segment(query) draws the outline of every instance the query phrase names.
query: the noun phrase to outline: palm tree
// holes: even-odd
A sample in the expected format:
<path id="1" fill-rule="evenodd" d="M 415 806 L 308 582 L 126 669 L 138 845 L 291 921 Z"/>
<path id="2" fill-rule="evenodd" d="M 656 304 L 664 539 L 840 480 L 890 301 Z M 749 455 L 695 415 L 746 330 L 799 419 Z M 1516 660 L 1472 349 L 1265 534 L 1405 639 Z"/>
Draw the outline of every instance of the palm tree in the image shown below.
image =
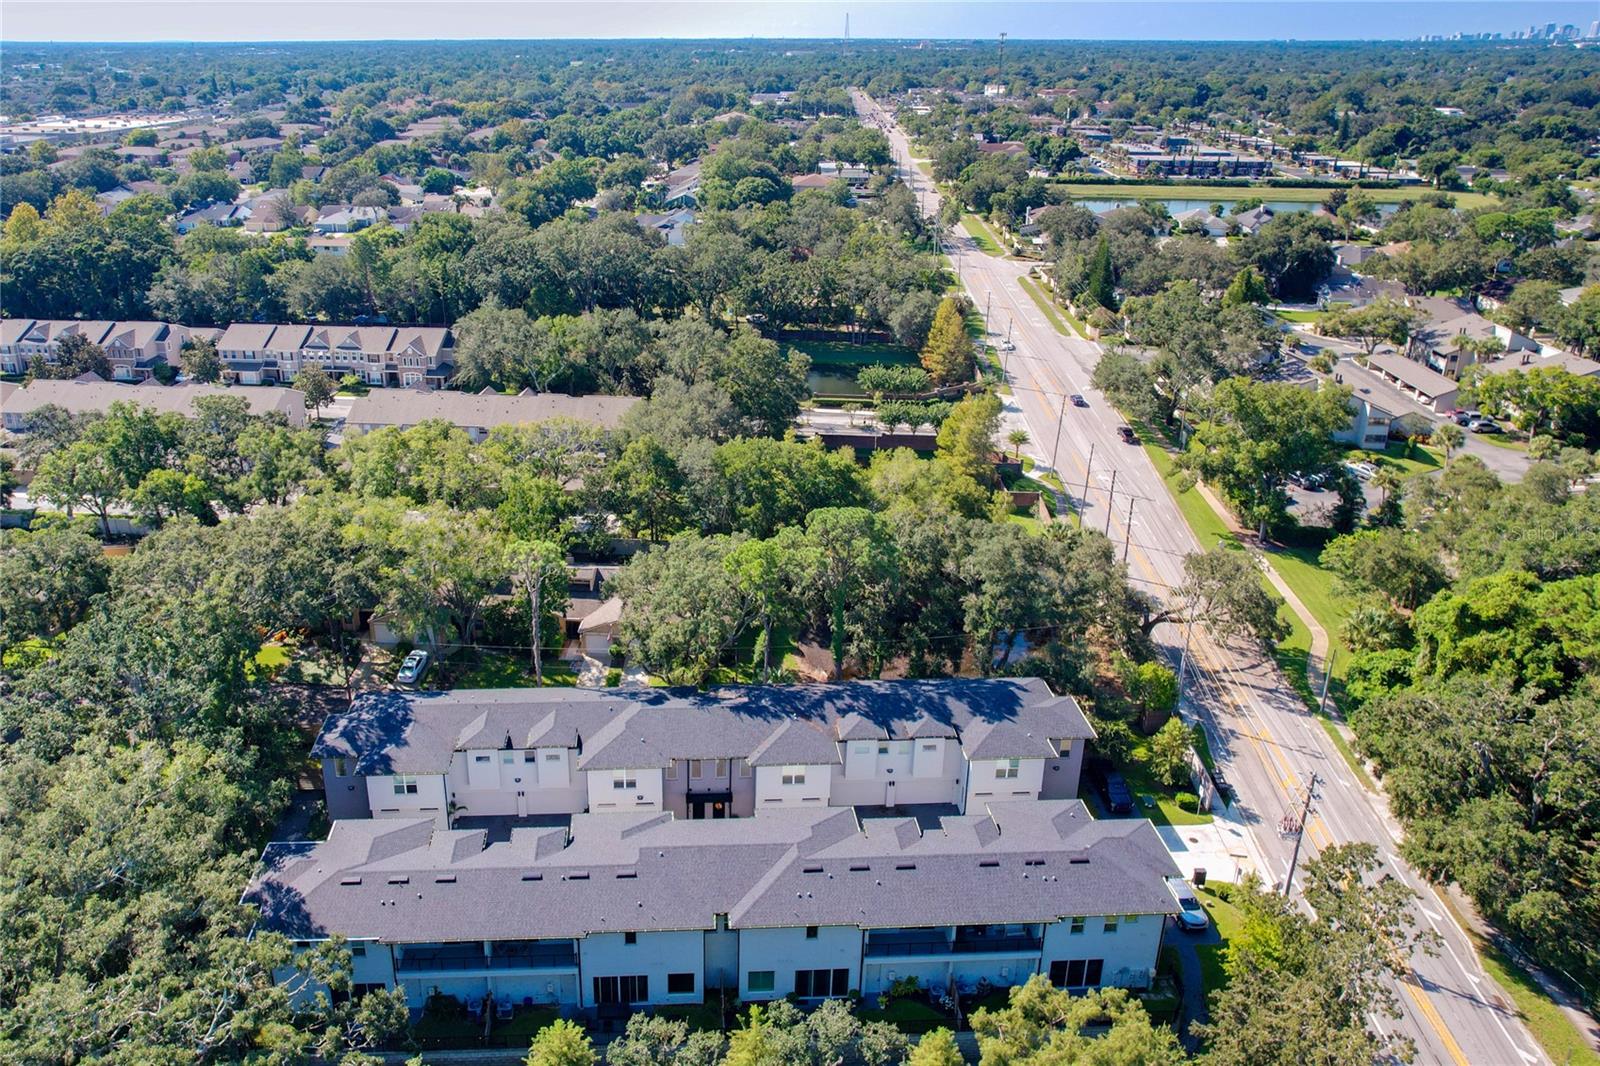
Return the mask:
<path id="1" fill-rule="evenodd" d="M 1020 462 L 1020 448 L 1031 441 L 1031 437 L 1026 430 L 1020 428 L 1010 431 L 1007 437 L 1008 442 L 1013 446 L 1015 458 Z"/>
<path id="2" fill-rule="evenodd" d="M 1430 436 L 1430 443 L 1444 451 L 1446 462 L 1449 462 L 1455 449 L 1461 446 L 1465 438 L 1463 430 L 1453 422 L 1446 422 L 1442 423 L 1435 428 Z"/>

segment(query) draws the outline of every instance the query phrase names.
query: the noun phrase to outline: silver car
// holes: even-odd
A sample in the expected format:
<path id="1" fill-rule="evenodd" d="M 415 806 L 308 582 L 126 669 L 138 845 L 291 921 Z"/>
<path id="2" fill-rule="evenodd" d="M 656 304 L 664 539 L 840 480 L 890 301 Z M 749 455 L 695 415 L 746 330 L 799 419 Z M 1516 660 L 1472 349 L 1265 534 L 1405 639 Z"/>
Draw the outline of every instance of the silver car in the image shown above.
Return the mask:
<path id="1" fill-rule="evenodd" d="M 1205 930 L 1209 925 L 1209 916 L 1192 888 L 1186 880 L 1180 877 L 1169 877 L 1166 882 L 1181 911 L 1174 917 L 1177 923 L 1184 931 L 1198 932 Z"/>
<path id="2" fill-rule="evenodd" d="M 419 682 L 427 670 L 430 658 L 428 652 L 421 650 L 414 650 L 405 657 L 395 679 L 396 684 L 403 685 L 414 685 Z"/>

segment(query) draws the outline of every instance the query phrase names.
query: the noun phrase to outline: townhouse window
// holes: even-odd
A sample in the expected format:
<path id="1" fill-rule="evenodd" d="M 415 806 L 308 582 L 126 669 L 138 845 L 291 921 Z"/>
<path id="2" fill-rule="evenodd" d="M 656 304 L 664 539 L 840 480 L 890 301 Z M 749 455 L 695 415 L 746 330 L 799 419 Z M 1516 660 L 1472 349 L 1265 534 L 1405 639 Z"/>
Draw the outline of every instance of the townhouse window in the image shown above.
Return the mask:
<path id="1" fill-rule="evenodd" d="M 725 778 L 728 773 L 728 759 L 720 758 L 715 761 L 715 776 L 719 779 Z"/>
<path id="2" fill-rule="evenodd" d="M 635 772 L 631 770 L 618 770 L 613 772 L 613 788 L 618 790 L 631 789 L 638 787 Z"/>
<path id="3" fill-rule="evenodd" d="M 397 774 L 393 778 L 393 791 L 395 795 L 417 795 L 419 790 L 418 780 L 415 775 Z"/>
<path id="4" fill-rule="evenodd" d="M 1080 916 L 1070 918 L 1069 935 L 1079 935 L 1085 933 L 1086 919 Z"/>
<path id="5" fill-rule="evenodd" d="M 782 784 L 786 786 L 799 785 L 804 785 L 806 780 L 805 768 L 801 766 L 783 767 L 781 779 Z"/>
<path id="6" fill-rule="evenodd" d="M 348 776 L 348 761 L 344 758 L 340 757 L 333 760 L 334 772 L 335 776 L 340 777 Z"/>
<path id="7" fill-rule="evenodd" d="M 501 760 L 502 764 L 509 765 L 513 763 L 515 759 L 515 752 L 504 752 L 501 756 Z"/>
<path id="8" fill-rule="evenodd" d="M 664 776 L 666 780 L 676 780 L 678 775 L 677 760 L 670 760 L 664 772 Z"/>
<path id="9" fill-rule="evenodd" d="M 883 756 L 889 754 L 889 746 L 887 742 L 883 742 L 878 745 L 877 752 L 878 755 Z"/>
<path id="10" fill-rule="evenodd" d="M 795 971 L 795 995 L 801 998 L 820 998 L 832 996 L 842 996 L 848 993 L 849 971 L 846 967 L 836 969 L 804 969 Z"/>
<path id="11" fill-rule="evenodd" d="M 695 993 L 695 974 L 691 972 L 683 972 L 681 973 L 669 973 L 667 979 L 667 994 L 672 995 L 686 995 Z"/>
<path id="12" fill-rule="evenodd" d="M 754 993 L 775 991 L 775 971 L 766 970 L 764 971 L 750 971 L 747 975 L 747 991 Z"/>
<path id="13" fill-rule="evenodd" d="M 544 758 L 546 762 L 560 762 L 562 758 L 561 752 L 550 752 L 545 755 Z"/>
<path id="14" fill-rule="evenodd" d="M 626 945 L 635 945 L 637 942 L 637 932 L 631 931 L 624 933 L 624 941 Z"/>
<path id="15" fill-rule="evenodd" d="M 1118 926 L 1118 918 L 1115 916 L 1106 916 L 1104 919 L 1103 931 L 1107 934 L 1113 934 L 1117 932 Z"/>
<path id="16" fill-rule="evenodd" d="M 1000 761 L 996 768 L 996 779 L 1015 779 L 1019 777 L 1020 759 L 1013 758 Z"/>
<path id="17" fill-rule="evenodd" d="M 491 761 L 490 756 L 486 755 L 478 755 L 473 758 L 476 763 L 487 763 Z"/>
<path id="18" fill-rule="evenodd" d="M 752 771 L 751 766 L 747 760 L 741 758 L 737 760 L 739 775 L 742 778 L 750 778 Z"/>
<path id="19" fill-rule="evenodd" d="M 1052 984 L 1057 987 L 1073 988 L 1094 987 L 1099 986 L 1102 980 L 1104 959 L 1077 959 L 1075 960 L 1058 960 L 1051 963 L 1049 977 Z"/>
<path id="20" fill-rule="evenodd" d="M 1139 915 L 1124 915 L 1121 919 L 1121 924 L 1126 925 L 1132 925 L 1138 922 Z"/>
<path id="21" fill-rule="evenodd" d="M 356 944 L 350 946 L 349 950 L 352 957 L 363 957 L 367 954 L 365 945 Z"/>
<path id="22" fill-rule="evenodd" d="M 529 751 L 525 751 L 523 754 L 523 762 L 526 764 L 531 764 L 536 762 L 537 758 L 536 753 Z"/>
<path id="23" fill-rule="evenodd" d="M 703 760 L 693 759 L 689 762 L 690 772 L 690 778 L 699 779 L 703 777 Z"/>
<path id="24" fill-rule="evenodd" d="M 925 752 L 933 752 L 937 751 L 938 747 L 937 743 L 923 743 L 920 748 Z"/>
<path id="25" fill-rule="evenodd" d="M 805 939 L 817 939 L 819 932 L 819 926 L 807 926 L 805 929 Z"/>

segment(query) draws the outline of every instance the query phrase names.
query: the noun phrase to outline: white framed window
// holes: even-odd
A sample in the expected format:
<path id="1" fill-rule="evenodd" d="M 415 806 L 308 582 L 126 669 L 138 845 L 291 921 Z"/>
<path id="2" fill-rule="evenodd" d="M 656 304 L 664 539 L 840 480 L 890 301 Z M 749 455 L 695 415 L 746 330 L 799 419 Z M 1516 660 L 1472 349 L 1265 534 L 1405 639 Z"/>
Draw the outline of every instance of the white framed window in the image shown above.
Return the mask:
<path id="1" fill-rule="evenodd" d="M 635 772 L 631 770 L 618 770 L 613 772 L 613 788 L 620 790 L 637 788 L 637 783 Z"/>
<path id="2" fill-rule="evenodd" d="M 699 779 L 703 777 L 703 761 L 698 759 L 691 759 L 689 765 L 690 778 Z"/>
<path id="3" fill-rule="evenodd" d="M 742 778 L 747 778 L 751 776 L 752 770 L 750 763 L 746 760 L 742 758 L 737 760 L 739 775 Z"/>
<path id="4" fill-rule="evenodd" d="M 561 752 L 550 752 L 545 754 L 544 758 L 546 762 L 560 762 L 562 758 Z"/>
<path id="5" fill-rule="evenodd" d="M 715 775 L 718 779 L 725 778 L 728 773 L 728 760 L 724 758 L 720 758 L 715 761 Z"/>
<path id="6" fill-rule="evenodd" d="M 1019 776 L 1020 764 L 1019 757 L 1000 761 L 996 768 L 996 779 L 1015 779 Z"/>
<path id="7" fill-rule="evenodd" d="M 806 780 L 806 768 L 802 766 L 787 766 L 782 769 L 781 782 L 784 786 L 798 785 L 804 785 Z"/>
<path id="8" fill-rule="evenodd" d="M 775 971 L 768 970 L 764 971 L 749 971 L 747 978 L 747 987 L 749 992 L 772 992 L 775 987 Z"/>
<path id="9" fill-rule="evenodd" d="M 393 776 L 393 791 L 395 795 L 418 795 L 419 787 L 418 780 L 415 775 L 397 774 Z"/>

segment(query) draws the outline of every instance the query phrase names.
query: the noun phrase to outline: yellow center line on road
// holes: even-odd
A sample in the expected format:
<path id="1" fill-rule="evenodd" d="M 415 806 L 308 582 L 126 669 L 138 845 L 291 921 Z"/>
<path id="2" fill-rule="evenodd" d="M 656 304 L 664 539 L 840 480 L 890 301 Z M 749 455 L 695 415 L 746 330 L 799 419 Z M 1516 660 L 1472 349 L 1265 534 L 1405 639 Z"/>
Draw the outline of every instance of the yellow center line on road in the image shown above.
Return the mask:
<path id="1" fill-rule="evenodd" d="M 1418 1011 L 1435 1033 L 1456 1066 L 1472 1066 L 1433 1004 L 1409 966 L 1403 966 L 1400 976 L 1400 983 L 1417 1006 Z"/>

